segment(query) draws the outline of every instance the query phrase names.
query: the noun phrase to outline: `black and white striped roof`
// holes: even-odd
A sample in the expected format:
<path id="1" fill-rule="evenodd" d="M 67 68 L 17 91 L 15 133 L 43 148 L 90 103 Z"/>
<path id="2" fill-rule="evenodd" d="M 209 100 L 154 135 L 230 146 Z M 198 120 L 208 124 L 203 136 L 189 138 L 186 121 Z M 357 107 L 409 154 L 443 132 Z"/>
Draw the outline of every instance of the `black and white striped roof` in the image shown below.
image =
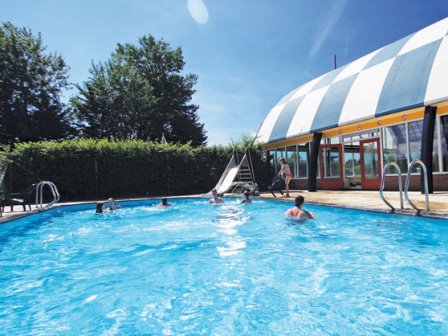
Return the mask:
<path id="1" fill-rule="evenodd" d="M 448 17 L 438 22 L 406 37 L 373 52 L 345 66 L 327 73 L 293 90 L 279 101 L 271 110 L 259 128 L 258 137 L 261 142 L 267 143 L 311 133 L 404 110 L 448 100 Z"/>

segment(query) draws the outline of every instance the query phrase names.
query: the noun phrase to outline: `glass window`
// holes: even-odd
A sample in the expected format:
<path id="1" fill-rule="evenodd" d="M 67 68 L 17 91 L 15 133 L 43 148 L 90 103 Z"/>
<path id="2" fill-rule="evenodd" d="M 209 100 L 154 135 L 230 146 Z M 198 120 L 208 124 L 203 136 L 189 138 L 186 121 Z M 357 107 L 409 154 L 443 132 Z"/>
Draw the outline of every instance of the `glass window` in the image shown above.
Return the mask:
<path id="1" fill-rule="evenodd" d="M 448 171 L 448 149 L 447 151 L 448 145 L 448 115 L 447 115 L 440 117 L 440 123 L 441 145 L 442 159 L 442 163 L 443 171 L 446 172 Z"/>
<path id="2" fill-rule="evenodd" d="M 276 173 L 275 156 L 275 151 L 268 151 L 267 153 L 267 157 L 269 164 L 269 166 L 273 168 Z"/>
<path id="3" fill-rule="evenodd" d="M 278 160 L 281 158 L 285 158 L 285 153 L 284 148 L 279 148 L 281 149 L 277 149 L 275 153 L 276 153 L 275 158 L 275 172 L 281 171 L 280 170 L 280 164 Z"/>
<path id="4" fill-rule="evenodd" d="M 344 144 L 344 158 L 345 176 L 350 177 L 360 176 L 360 155 L 359 142 L 352 142 Z"/>
<path id="5" fill-rule="evenodd" d="M 416 121 L 408 123 L 408 134 L 409 144 L 410 162 L 416 159 L 421 159 L 421 143 L 423 127 L 423 120 L 418 120 L 420 121 Z M 433 172 L 439 172 L 438 143 L 437 121 L 434 129 L 433 152 L 432 158 L 433 164 Z M 418 167 L 415 171 L 419 171 Z"/>
<path id="6" fill-rule="evenodd" d="M 293 173 L 293 177 L 296 177 L 297 175 L 297 150 L 296 146 L 290 146 L 286 148 L 286 158 L 285 158 L 289 166 L 292 173 Z"/>
<path id="7" fill-rule="evenodd" d="M 378 129 L 375 129 L 356 134 L 352 134 L 343 136 L 343 143 L 356 141 L 369 139 L 374 138 L 378 138 L 379 136 L 379 131 Z"/>
<path id="8" fill-rule="evenodd" d="M 364 177 L 367 179 L 375 179 L 379 178 L 379 169 L 378 162 L 378 148 L 377 141 L 372 141 L 370 142 L 366 142 L 362 144 L 363 148 L 364 172 Z"/>
<path id="9" fill-rule="evenodd" d="M 400 168 L 402 173 L 406 173 L 408 164 L 408 154 L 406 128 L 406 124 L 401 124 L 383 128 L 383 139 L 382 143 L 383 147 L 383 163 L 385 164 L 389 162 L 396 162 Z M 391 167 L 389 171 L 391 173 L 396 173 L 394 167 Z"/>
<path id="10" fill-rule="evenodd" d="M 438 129 L 440 126 L 441 125 L 437 122 L 440 120 L 436 119 L 436 121 L 434 129 L 433 151 L 432 160 L 433 168 L 433 172 L 438 172 L 440 171 L 439 163 L 439 159 L 438 138 Z"/>
<path id="11" fill-rule="evenodd" d="M 298 171 L 296 176 L 299 178 L 307 178 L 308 176 L 308 161 L 309 157 L 308 144 L 307 142 L 306 144 L 298 145 Z"/>
<path id="12" fill-rule="evenodd" d="M 340 142 L 339 136 L 335 137 L 329 138 L 325 138 L 321 140 L 321 144 L 339 144 Z"/>
<path id="13" fill-rule="evenodd" d="M 353 153 L 344 152 L 344 162 L 345 176 L 349 177 L 354 176 L 354 168 L 353 157 Z"/>
<path id="14" fill-rule="evenodd" d="M 336 147 L 332 147 L 328 148 L 323 148 L 324 171 L 325 177 L 340 177 L 339 166 L 339 149 Z"/>
<path id="15" fill-rule="evenodd" d="M 410 162 L 416 159 L 420 159 L 421 157 L 421 147 L 423 124 L 423 120 L 419 120 L 412 122 L 408 123 L 408 132 L 409 146 Z"/>

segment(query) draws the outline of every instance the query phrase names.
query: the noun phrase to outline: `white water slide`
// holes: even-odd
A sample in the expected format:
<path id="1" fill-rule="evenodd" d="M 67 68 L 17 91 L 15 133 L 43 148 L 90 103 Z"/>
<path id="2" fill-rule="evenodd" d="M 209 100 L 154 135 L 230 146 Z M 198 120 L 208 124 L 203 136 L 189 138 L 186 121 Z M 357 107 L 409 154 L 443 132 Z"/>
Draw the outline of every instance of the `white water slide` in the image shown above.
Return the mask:
<path id="1" fill-rule="evenodd" d="M 239 166 L 235 166 L 235 167 L 230 168 L 224 176 L 224 178 L 221 184 L 216 186 L 215 189 L 216 189 L 218 194 L 220 194 L 224 193 L 229 189 L 237 175 L 239 171 Z"/>
<path id="2" fill-rule="evenodd" d="M 239 173 L 244 175 L 246 171 L 252 169 L 248 162 L 247 155 L 245 154 L 242 160 L 238 164 L 235 158 L 235 154 L 233 154 L 229 162 L 220 179 L 216 185 L 214 189 L 216 189 L 218 194 L 222 194 L 226 192 L 234 186 Z M 248 180 L 253 183 L 253 173 L 249 172 L 250 179 Z M 210 192 L 205 195 L 208 196 L 212 193 Z M 241 181 L 241 183 L 247 183 L 248 181 L 245 182 Z"/>

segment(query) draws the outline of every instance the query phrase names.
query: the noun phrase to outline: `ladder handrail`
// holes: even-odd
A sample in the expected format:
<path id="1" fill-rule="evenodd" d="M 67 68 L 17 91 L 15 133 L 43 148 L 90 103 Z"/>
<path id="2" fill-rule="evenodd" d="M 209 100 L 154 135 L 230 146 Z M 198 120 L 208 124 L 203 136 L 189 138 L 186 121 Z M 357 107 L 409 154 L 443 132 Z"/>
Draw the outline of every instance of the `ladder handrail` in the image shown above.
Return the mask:
<path id="1" fill-rule="evenodd" d="M 4 177 L 5 177 L 8 166 L 8 163 L 6 163 L 4 167 L 3 171 L 0 178 L 0 187 L 3 183 Z"/>
<path id="2" fill-rule="evenodd" d="M 385 198 L 383 193 L 385 181 L 385 177 L 388 169 L 390 166 L 394 166 L 397 170 L 398 172 L 399 188 L 400 204 L 400 208 L 403 209 L 403 197 L 402 192 L 403 194 L 402 183 L 402 179 L 401 170 L 397 163 L 395 162 L 388 162 L 383 168 L 382 177 L 380 187 L 380 197 L 386 205 L 387 205 L 391 208 L 391 212 L 395 212 L 395 209 Z"/>
<path id="3" fill-rule="evenodd" d="M 248 161 L 250 169 L 251 177 L 253 183 L 255 183 L 255 175 L 252 161 L 251 154 L 249 149 L 246 149 L 246 153 L 248 154 Z"/>
<path id="4" fill-rule="evenodd" d="M 42 181 L 37 184 L 36 189 L 36 208 L 39 210 L 47 209 L 60 200 L 60 195 L 58 190 L 56 186 L 53 182 L 49 181 Z M 53 200 L 50 202 L 44 207 L 43 204 L 43 189 L 45 185 L 49 186 L 53 196 Z"/>
<path id="5" fill-rule="evenodd" d="M 411 201 L 409 198 L 408 193 L 409 185 L 410 181 L 411 171 L 414 165 L 419 164 L 423 170 L 424 178 L 425 202 L 426 200 L 426 212 L 430 211 L 429 210 L 429 199 L 428 182 L 427 169 L 425 164 L 419 159 L 414 159 L 410 164 L 408 168 L 407 176 L 406 177 L 405 190 L 404 195 L 405 193 L 405 198 L 408 202 L 416 211 L 416 215 L 420 215 L 421 211 L 421 210 L 416 207 Z"/>

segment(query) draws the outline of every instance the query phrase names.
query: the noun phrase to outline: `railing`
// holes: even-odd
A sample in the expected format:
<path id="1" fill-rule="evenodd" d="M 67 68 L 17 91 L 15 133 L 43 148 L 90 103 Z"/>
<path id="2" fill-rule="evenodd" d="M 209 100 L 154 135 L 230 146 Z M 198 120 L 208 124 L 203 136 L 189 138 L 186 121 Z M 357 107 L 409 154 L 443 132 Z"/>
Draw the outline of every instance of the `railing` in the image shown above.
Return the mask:
<path id="1" fill-rule="evenodd" d="M 60 200 L 60 195 L 56 186 L 53 182 L 47 181 L 42 181 L 37 184 L 36 189 L 36 206 L 38 210 L 42 210 L 50 208 L 51 206 Z M 43 206 L 43 190 L 44 186 L 49 186 L 53 196 L 53 200 L 50 202 L 45 206 Z"/>
<path id="2" fill-rule="evenodd" d="M 383 169 L 382 176 L 382 178 L 380 188 L 380 197 L 386 205 L 388 205 L 391 209 L 391 213 L 395 212 L 395 208 L 386 200 L 383 193 L 385 181 L 385 177 L 389 167 L 391 166 L 395 167 L 398 173 L 399 189 L 400 204 L 400 208 L 403 209 L 402 181 L 401 174 L 401 170 L 397 163 L 393 162 L 387 162 Z"/>
<path id="3" fill-rule="evenodd" d="M 425 165 L 421 160 L 417 159 L 411 162 L 408 168 L 408 169 L 405 186 L 405 198 L 412 207 L 416 210 L 416 214 L 417 216 L 421 214 L 421 210 L 416 207 L 411 201 L 409 198 L 408 193 L 411 171 L 414 165 L 419 164 L 423 170 L 424 178 L 425 202 L 426 200 L 426 212 L 430 211 L 429 210 L 429 201 L 428 182 L 427 169 Z"/>

